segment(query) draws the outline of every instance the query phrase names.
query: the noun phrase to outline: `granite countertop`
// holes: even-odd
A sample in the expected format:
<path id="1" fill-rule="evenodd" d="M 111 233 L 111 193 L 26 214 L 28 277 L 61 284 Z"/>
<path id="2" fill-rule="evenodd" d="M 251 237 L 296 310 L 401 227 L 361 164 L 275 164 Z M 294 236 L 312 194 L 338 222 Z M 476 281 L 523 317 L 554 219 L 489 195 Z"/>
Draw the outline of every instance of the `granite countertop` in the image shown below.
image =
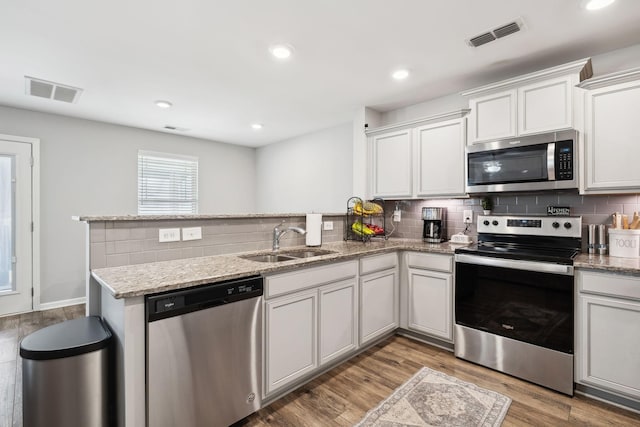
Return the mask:
<path id="1" fill-rule="evenodd" d="M 630 258 L 616 257 L 604 255 L 584 254 L 585 253 L 579 255 L 574 261 L 574 267 L 579 268 L 585 268 L 601 270 L 610 272 L 631 273 L 640 274 L 640 258 Z"/>
<path id="2" fill-rule="evenodd" d="M 336 242 L 323 244 L 321 249 L 335 251 L 334 253 L 313 257 L 273 263 L 264 263 L 243 259 L 237 256 L 264 253 L 269 251 L 250 252 L 158 262 L 126 266 L 95 269 L 91 271 L 92 276 L 116 298 L 126 298 L 185 288 L 213 282 L 270 273 L 283 272 L 301 267 L 311 266 L 331 261 L 340 261 L 358 258 L 362 256 L 404 250 L 448 254 L 453 254 L 456 248 L 465 245 L 454 245 L 447 242 L 439 244 L 428 243 L 415 239 L 390 239 L 386 241 L 356 242 Z M 298 247 L 282 248 L 280 252 L 307 248 L 304 246 Z"/>
<path id="3" fill-rule="evenodd" d="M 196 214 L 174 215 L 109 215 L 93 216 L 89 215 L 79 216 L 72 216 L 71 219 L 75 221 L 88 222 L 113 221 L 113 222 L 124 221 L 150 221 L 173 220 L 195 220 L 218 219 L 275 218 L 306 217 L 306 213 L 239 213 L 237 214 Z M 322 215 L 327 217 L 336 216 L 345 216 L 344 212 L 340 213 L 322 213 Z"/>

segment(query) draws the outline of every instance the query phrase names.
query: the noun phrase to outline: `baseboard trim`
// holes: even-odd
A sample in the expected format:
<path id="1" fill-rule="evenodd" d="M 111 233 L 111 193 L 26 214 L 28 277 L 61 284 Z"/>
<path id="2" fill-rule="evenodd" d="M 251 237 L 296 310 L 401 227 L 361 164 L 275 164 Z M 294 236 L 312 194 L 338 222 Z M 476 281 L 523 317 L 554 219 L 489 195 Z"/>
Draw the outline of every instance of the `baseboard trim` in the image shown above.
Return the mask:
<path id="1" fill-rule="evenodd" d="M 42 303 L 38 306 L 40 311 L 48 310 L 58 308 L 86 303 L 86 297 L 76 298 L 72 299 L 62 300 L 46 303 Z"/>

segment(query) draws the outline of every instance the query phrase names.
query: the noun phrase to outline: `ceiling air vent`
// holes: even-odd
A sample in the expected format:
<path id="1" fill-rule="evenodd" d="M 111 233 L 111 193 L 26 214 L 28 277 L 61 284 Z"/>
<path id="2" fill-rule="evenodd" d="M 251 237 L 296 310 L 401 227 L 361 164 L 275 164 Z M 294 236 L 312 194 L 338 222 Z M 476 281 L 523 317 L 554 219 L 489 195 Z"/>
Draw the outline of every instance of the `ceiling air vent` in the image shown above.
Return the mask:
<path id="1" fill-rule="evenodd" d="M 29 76 L 25 76 L 26 90 L 26 94 L 43 98 L 55 100 L 70 103 L 76 103 L 83 89 L 57 83 L 35 78 Z"/>
<path id="2" fill-rule="evenodd" d="M 186 128 L 173 126 L 169 125 L 165 125 L 164 128 L 164 129 L 173 131 L 184 132 L 188 131 L 188 129 Z"/>
<path id="3" fill-rule="evenodd" d="M 465 41 L 467 44 L 473 47 L 478 47 L 485 44 L 506 36 L 520 31 L 524 28 L 522 19 L 519 18 L 514 21 L 491 30 L 479 35 L 473 37 Z"/>

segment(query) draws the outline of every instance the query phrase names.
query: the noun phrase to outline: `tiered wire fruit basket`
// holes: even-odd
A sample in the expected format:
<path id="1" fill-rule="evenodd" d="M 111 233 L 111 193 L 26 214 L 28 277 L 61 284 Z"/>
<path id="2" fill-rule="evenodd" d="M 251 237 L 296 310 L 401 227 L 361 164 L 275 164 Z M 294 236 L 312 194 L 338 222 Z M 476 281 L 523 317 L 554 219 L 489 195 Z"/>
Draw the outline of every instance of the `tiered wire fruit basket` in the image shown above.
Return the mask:
<path id="1" fill-rule="evenodd" d="M 374 199 L 370 201 L 365 201 L 357 197 L 351 197 L 347 202 L 347 213 L 345 218 L 344 237 L 345 242 L 349 240 L 366 242 L 372 239 L 386 239 L 384 204 L 382 199 Z"/>

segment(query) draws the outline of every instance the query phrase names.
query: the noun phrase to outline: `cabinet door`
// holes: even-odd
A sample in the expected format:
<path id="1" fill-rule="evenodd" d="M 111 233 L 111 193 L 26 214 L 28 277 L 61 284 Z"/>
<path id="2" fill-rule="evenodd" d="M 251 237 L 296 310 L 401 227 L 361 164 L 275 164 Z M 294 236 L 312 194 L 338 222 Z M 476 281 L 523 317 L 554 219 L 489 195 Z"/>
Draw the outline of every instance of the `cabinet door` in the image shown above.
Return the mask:
<path id="1" fill-rule="evenodd" d="M 585 294 L 579 294 L 578 332 L 577 381 L 628 395 L 636 399 L 640 398 L 640 302 Z"/>
<path id="2" fill-rule="evenodd" d="M 586 190 L 607 190 L 611 192 L 617 190 L 636 192 L 640 186 L 640 168 L 637 163 L 640 158 L 640 128 L 637 124 L 638 117 L 637 108 L 640 103 L 640 80 L 592 90 L 586 94 L 585 144 L 586 148 L 585 166 L 586 178 L 585 182 Z"/>
<path id="3" fill-rule="evenodd" d="M 453 340 L 452 296 L 453 292 L 452 275 L 450 274 L 410 268 L 408 274 L 408 328 L 416 331 L 434 336 L 449 341 Z"/>
<path id="4" fill-rule="evenodd" d="M 373 136 L 371 140 L 371 162 L 372 186 L 371 190 L 374 197 L 408 197 L 412 196 L 412 164 L 411 129 L 397 131 Z"/>
<path id="5" fill-rule="evenodd" d="M 399 308 L 399 293 L 397 274 L 397 269 L 393 269 L 360 277 L 360 343 L 361 345 L 381 336 L 393 330 L 398 326 Z"/>
<path id="6" fill-rule="evenodd" d="M 356 279 L 321 288 L 319 292 L 320 297 L 319 304 L 320 322 L 319 334 L 320 366 L 356 349 L 357 345 L 357 284 Z"/>
<path id="7" fill-rule="evenodd" d="M 471 143 L 486 141 L 516 136 L 517 128 L 517 118 L 516 90 L 510 90 L 476 98 L 470 99 L 469 104 L 471 110 L 469 118 L 469 138 Z"/>
<path id="8" fill-rule="evenodd" d="M 465 194 L 465 154 L 466 134 L 465 119 L 458 119 L 419 127 L 414 130 L 414 141 L 415 147 L 417 196 L 449 196 Z"/>
<path id="9" fill-rule="evenodd" d="M 289 384 L 317 368 L 317 296 L 319 292 L 315 289 L 290 296 L 273 299 L 266 303 L 265 326 L 265 368 L 265 391 L 266 395 Z"/>
<path id="10" fill-rule="evenodd" d="M 518 135 L 525 135 L 567 129 L 573 127 L 573 113 L 572 102 L 573 78 L 569 76 L 547 80 L 518 88 Z"/>

